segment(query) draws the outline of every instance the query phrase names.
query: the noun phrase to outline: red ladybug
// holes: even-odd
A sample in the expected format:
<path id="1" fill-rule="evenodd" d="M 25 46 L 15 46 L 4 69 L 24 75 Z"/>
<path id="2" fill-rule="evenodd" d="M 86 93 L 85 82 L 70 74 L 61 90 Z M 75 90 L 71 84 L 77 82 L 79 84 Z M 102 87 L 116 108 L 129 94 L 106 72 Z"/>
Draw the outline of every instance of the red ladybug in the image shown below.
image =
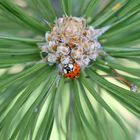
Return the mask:
<path id="1" fill-rule="evenodd" d="M 64 77 L 68 78 L 73 79 L 79 76 L 80 74 L 80 66 L 78 64 L 74 63 L 69 63 L 71 64 L 65 64 L 63 68 Z"/>

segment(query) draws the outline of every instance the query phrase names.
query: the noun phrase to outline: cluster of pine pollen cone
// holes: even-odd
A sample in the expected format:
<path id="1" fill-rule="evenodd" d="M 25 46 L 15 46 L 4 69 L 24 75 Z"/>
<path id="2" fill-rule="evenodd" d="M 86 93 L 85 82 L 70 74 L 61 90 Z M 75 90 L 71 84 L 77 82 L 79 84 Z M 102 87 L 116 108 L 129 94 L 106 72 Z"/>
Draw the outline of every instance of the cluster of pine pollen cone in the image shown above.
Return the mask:
<path id="1" fill-rule="evenodd" d="M 57 64 L 58 67 L 61 74 L 65 77 L 73 79 L 74 78 L 78 77 L 80 73 L 80 70 L 88 66 L 91 61 L 95 61 L 98 56 L 101 49 L 102 49 L 101 45 L 98 41 L 98 37 L 102 35 L 109 27 L 105 27 L 100 29 L 95 29 L 91 26 L 87 26 L 86 20 L 84 18 L 72 17 L 63 17 L 55 20 L 54 24 L 50 32 L 46 32 L 45 38 L 46 40 L 47 41 L 40 46 L 41 50 L 41 52 L 42 60 L 50 65 Z"/>

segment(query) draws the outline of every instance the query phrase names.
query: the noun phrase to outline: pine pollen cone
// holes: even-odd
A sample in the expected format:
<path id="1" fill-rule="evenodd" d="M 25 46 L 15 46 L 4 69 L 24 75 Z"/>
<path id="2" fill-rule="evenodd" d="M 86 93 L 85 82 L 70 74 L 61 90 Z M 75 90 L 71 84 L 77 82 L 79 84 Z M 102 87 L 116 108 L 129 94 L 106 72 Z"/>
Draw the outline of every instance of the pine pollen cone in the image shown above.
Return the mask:
<path id="1" fill-rule="evenodd" d="M 62 17 L 64 18 L 59 18 L 55 20 L 54 24 L 52 27 L 51 31 L 46 33 L 45 37 L 46 41 L 43 45 L 40 46 L 41 50 L 41 54 L 42 53 L 47 55 L 42 55 L 42 57 L 43 61 L 51 65 L 56 64 L 57 64 L 60 72 L 66 77 L 78 77 L 80 73 L 80 69 L 82 69 L 88 66 L 90 62 L 91 61 L 95 61 L 98 56 L 100 51 L 102 47 L 98 41 L 98 37 L 108 29 L 106 28 L 98 29 L 96 30 L 91 26 L 88 27 L 84 18 L 72 17 Z M 76 70 L 75 72 L 75 68 L 76 66 Z M 78 73 L 77 71 L 78 68 Z"/>

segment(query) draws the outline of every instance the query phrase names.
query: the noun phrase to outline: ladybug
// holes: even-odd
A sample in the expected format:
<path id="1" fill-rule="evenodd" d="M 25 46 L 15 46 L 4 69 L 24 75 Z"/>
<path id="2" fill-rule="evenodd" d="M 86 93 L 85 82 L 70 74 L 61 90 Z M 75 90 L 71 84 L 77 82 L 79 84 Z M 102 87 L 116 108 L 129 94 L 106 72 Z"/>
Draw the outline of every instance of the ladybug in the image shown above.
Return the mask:
<path id="1" fill-rule="evenodd" d="M 65 64 L 63 68 L 64 77 L 68 78 L 73 79 L 79 76 L 80 74 L 80 66 L 78 64 L 74 63 L 69 63 L 71 64 Z"/>

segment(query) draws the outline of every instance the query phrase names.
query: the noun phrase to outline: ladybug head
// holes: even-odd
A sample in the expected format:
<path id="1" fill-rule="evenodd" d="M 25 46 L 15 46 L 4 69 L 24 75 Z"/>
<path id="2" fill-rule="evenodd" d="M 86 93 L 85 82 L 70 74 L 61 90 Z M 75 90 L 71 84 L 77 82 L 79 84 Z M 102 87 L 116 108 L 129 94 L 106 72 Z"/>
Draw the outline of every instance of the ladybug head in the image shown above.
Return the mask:
<path id="1" fill-rule="evenodd" d="M 65 64 L 63 67 L 63 73 L 66 74 L 67 74 L 73 71 L 74 67 L 75 66 L 71 63 L 69 64 Z"/>

